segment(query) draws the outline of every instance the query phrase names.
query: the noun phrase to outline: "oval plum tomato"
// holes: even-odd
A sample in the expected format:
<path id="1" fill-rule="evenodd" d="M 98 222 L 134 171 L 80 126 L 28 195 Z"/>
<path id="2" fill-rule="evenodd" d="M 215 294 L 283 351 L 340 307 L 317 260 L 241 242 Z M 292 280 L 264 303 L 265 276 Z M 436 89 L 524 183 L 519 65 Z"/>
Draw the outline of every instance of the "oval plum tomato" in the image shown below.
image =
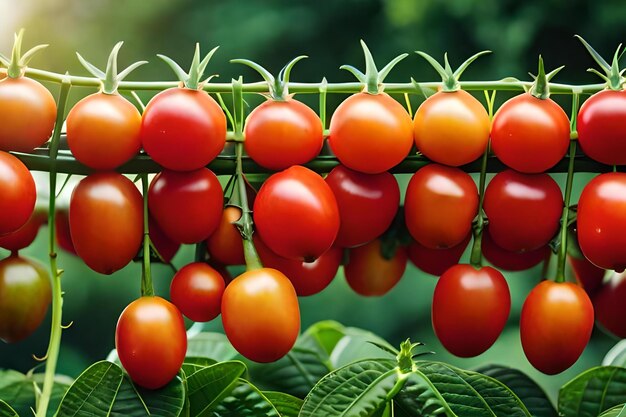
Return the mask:
<path id="1" fill-rule="evenodd" d="M 493 240 L 489 232 L 489 227 L 484 229 L 481 244 L 481 251 L 487 261 L 500 270 L 511 271 L 523 271 L 531 268 L 548 259 L 551 251 L 547 244 L 537 249 L 523 252 L 515 252 L 504 249 L 497 245 Z"/>
<path id="2" fill-rule="evenodd" d="M 579 200 L 577 214 L 577 222 L 578 242 L 583 253 L 588 260 L 600 268 L 614 270 L 621 272 L 626 268 L 626 221 L 626 173 L 606 173 L 597 176 L 584 187 Z"/>
<path id="3" fill-rule="evenodd" d="M 491 132 L 491 145 L 493 151 L 500 161 L 509 167 L 524 173 L 538 173 L 546 171 L 558 163 L 566 154 L 570 141 L 570 127 L 569 118 L 560 106 L 550 99 L 540 99 L 528 93 L 512 97 L 500 107 L 494 117 Z"/>
<path id="4" fill-rule="evenodd" d="M 118 355 L 121 363 L 135 384 L 151 390 L 161 388 L 171 381 L 178 373 L 184 360 L 187 348 L 187 338 L 183 317 L 178 309 L 171 303 L 159 297 L 154 296 L 139 298 L 128 305 L 121 314 L 116 327 L 115 342 Z"/>
<path id="5" fill-rule="evenodd" d="M 225 287 L 225 283 L 223 278 L 218 271 L 205 263 L 201 262 L 196 262 L 187 265 L 180 269 L 175 275 L 171 283 L 170 292 L 171 300 L 181 313 L 190 319 L 197 322 L 207 322 L 214 319 L 220 314 L 221 302 Z"/>
<path id="6" fill-rule="evenodd" d="M 387 172 L 376 174 L 366 174 L 355 171 L 340 165 L 332 169 L 325 180 L 330 187 L 337 201 L 340 215 L 340 227 L 335 244 L 341 247 L 354 247 L 372 241 L 384 233 L 392 223 L 397 211 L 400 200 L 400 192 L 398 184 L 394 176 Z"/>
<path id="7" fill-rule="evenodd" d="M 50 92 L 38 82 L 24 77 L 18 78 L 6 78 L 0 82 L 0 150 L 9 151 L 29 152 L 45 143 L 51 137 L 57 114 L 56 102 Z"/>
<path id="8" fill-rule="evenodd" d="M 250 360 L 263 363 L 276 361 L 288 353 L 295 343 L 300 329 L 300 312 L 296 293 L 289 279 L 277 270 L 269 268 L 262 268 L 245 272 L 236 278 L 227 286 L 223 296 L 221 306 L 223 326 L 228 339 L 238 352 Z"/>
<path id="9" fill-rule="evenodd" d="M 310 161 L 318 155 L 323 145 L 323 131 L 320 119 L 314 111 L 306 105 L 290 98 L 284 101 L 269 100 L 254 109 L 247 118 L 245 125 L 245 149 L 248 155 L 261 166 L 276 171 L 285 169 L 293 165 L 300 165 Z"/>
<path id="10" fill-rule="evenodd" d="M 626 313 L 626 303 L 623 302 L 626 298 L 626 274 L 613 272 L 609 280 L 597 290 L 592 297 L 595 313 L 595 319 L 602 327 L 618 337 L 622 338 L 626 338 L 626 320 L 624 320 Z"/>
<path id="11" fill-rule="evenodd" d="M 140 193 L 132 181 L 117 173 L 111 172 L 93 173 L 81 180 L 72 193 L 69 210 L 69 219 L 71 236 L 77 254 L 91 269 L 103 274 L 110 274 L 126 266 L 137 254 L 143 239 L 143 201 Z"/>
<path id="12" fill-rule="evenodd" d="M 459 244 L 450 248 L 444 249 L 434 249 L 428 248 L 414 241 L 408 246 L 408 256 L 414 265 L 422 271 L 434 276 L 439 277 L 447 270 L 458 263 L 461 257 L 465 251 L 472 235 L 468 234 L 464 240 Z"/>
<path id="13" fill-rule="evenodd" d="M 469 175 L 457 168 L 448 167 L 436 164 L 429 164 L 416 172 L 412 177 L 408 185 L 405 197 L 405 221 L 410 233 L 417 242 L 431 249 L 444 248 L 449 248 L 459 245 L 470 233 L 472 222 L 478 212 L 478 190 L 473 180 Z"/>
<path id="14" fill-rule="evenodd" d="M 181 245 L 180 243 L 174 241 L 166 235 L 153 218 L 153 216 L 149 215 L 149 234 L 150 240 L 156 250 L 162 258 L 164 262 L 169 263 L 177 253 Z"/>
<path id="15" fill-rule="evenodd" d="M 489 232 L 491 237 L 497 245 L 506 250 L 517 252 L 534 250 L 546 245 L 557 233 L 563 209 L 563 198 L 558 184 L 547 174 L 523 174 L 510 170 L 499 172 L 489 183 L 486 189 L 484 199 L 484 209 L 489 221 Z"/>
<path id="16" fill-rule="evenodd" d="M 272 176 L 263 184 L 256 197 L 253 211 L 255 224 L 260 237 L 267 246 L 275 253 L 289 259 L 312 261 L 324 253 L 332 246 L 339 229 L 339 212 L 336 200 L 329 186 L 317 173 L 301 166 L 293 166 Z"/>
<path id="17" fill-rule="evenodd" d="M 436 93 L 425 100 L 416 111 L 413 123 L 415 143 L 419 151 L 434 162 L 452 166 L 460 166 L 474 161 L 484 153 L 489 139 L 490 121 L 488 113 L 479 101 L 470 94 L 462 90 L 458 90 L 453 92 L 443 91 Z"/>
<path id="18" fill-rule="evenodd" d="M 207 240 L 207 248 L 212 260 L 224 265 L 241 265 L 245 264 L 242 236 L 237 227 L 234 223 L 240 219 L 242 212 L 240 208 L 235 206 L 226 206 L 223 211 L 220 222 L 217 228 Z"/>
<path id="19" fill-rule="evenodd" d="M 219 181 L 213 172 L 205 168 L 189 172 L 181 172 L 165 170 L 158 174 L 151 182 L 148 194 L 148 202 L 150 212 L 165 234 L 175 241 L 183 243 L 197 243 L 206 239 L 215 231 L 219 224 L 223 208 L 223 192 Z"/>
<path id="20" fill-rule="evenodd" d="M 100 170 L 113 170 L 129 160 L 138 153 L 141 147 L 141 139 L 139 135 L 141 126 L 141 114 L 130 102 L 118 94 L 95 93 L 80 100 L 70 111 L 67 118 L 67 141 L 72 154 L 83 164 L 93 169 Z"/>
<path id="21" fill-rule="evenodd" d="M 37 261 L 17 256 L 10 256 L 0 262 L 0 339 L 5 342 L 12 343 L 25 339 L 37 329 L 44 319 L 51 301 L 51 290 L 50 279 L 45 267 Z"/>
<path id="22" fill-rule="evenodd" d="M 412 121 L 406 110 L 396 101 L 388 95 L 383 93 L 373 95 L 363 92 L 349 97 L 339 105 L 332 116 L 330 124 L 329 145 L 341 163 L 349 168 L 360 172 L 372 174 L 381 173 L 390 169 L 397 165 L 408 155 L 413 142 Z"/>
<path id="23" fill-rule="evenodd" d="M 584 153 L 591 158 L 599 162 L 610 165 L 621 165 L 626 164 L 626 125 L 622 122 L 626 116 L 626 94 L 622 91 L 604 90 L 593 95 L 583 103 L 578 113 L 577 122 L 578 141 Z"/>
<path id="24" fill-rule="evenodd" d="M 140 134 L 144 150 L 151 156 L 153 160 L 167 169 L 179 171 L 187 171 L 196 170 L 203 167 L 213 160 L 222 150 L 225 144 L 226 136 L 226 118 L 219 105 L 205 91 L 182 88 L 173 88 L 164 91 L 154 96 L 147 106 L 143 114 Z"/>
<path id="25" fill-rule="evenodd" d="M 568 255 L 567 258 L 577 283 L 582 286 L 585 291 L 590 295 L 596 292 L 602 285 L 606 274 L 606 270 L 599 268 L 591 263 L 585 257 L 579 258 Z"/>
<path id="26" fill-rule="evenodd" d="M 56 236 L 56 240 L 59 247 L 63 250 L 76 256 L 76 251 L 71 237 L 69 220 L 69 216 L 68 209 L 64 208 L 62 209 L 57 209 L 55 216 Z"/>
<path id="27" fill-rule="evenodd" d="M 405 247 L 399 246 L 396 250 L 393 258 L 387 259 L 383 256 L 380 238 L 365 245 L 350 249 L 349 254 L 349 261 L 344 267 L 345 278 L 350 287 L 358 294 L 365 296 L 381 296 L 387 293 L 399 282 L 403 275 L 407 264 L 407 251 Z"/>
<path id="28" fill-rule="evenodd" d="M 47 220 L 47 214 L 43 211 L 35 211 L 25 225 L 16 231 L 6 235 L 0 236 L 0 247 L 12 251 L 17 251 L 30 246 L 37 236 L 39 229 Z"/>
<path id="29" fill-rule="evenodd" d="M 36 189 L 34 180 L 28 168 L 16 157 L 6 152 L 0 152 L 0 235 L 8 234 L 15 231 L 24 226 L 33 213 L 36 200 Z"/>
<path id="30" fill-rule="evenodd" d="M 543 281 L 530 292 L 523 305 L 521 313 L 520 330 L 522 346 L 526 356 L 531 364 L 540 371 L 549 375 L 558 374 L 573 365 L 582 353 L 590 338 L 594 322 L 594 313 L 593 306 L 586 292 L 578 284 L 568 283 L 558 283 L 551 281 Z"/>
<path id="31" fill-rule="evenodd" d="M 438 280 L 434 291 L 432 305 L 432 324 L 436 335 L 446 349 L 451 353 L 460 357 L 471 357 L 479 355 L 492 346 L 503 330 L 510 312 L 511 300 L 508 285 L 502 274 L 495 269 L 488 266 L 477 269 L 467 264 L 459 264 L 448 269 Z"/>

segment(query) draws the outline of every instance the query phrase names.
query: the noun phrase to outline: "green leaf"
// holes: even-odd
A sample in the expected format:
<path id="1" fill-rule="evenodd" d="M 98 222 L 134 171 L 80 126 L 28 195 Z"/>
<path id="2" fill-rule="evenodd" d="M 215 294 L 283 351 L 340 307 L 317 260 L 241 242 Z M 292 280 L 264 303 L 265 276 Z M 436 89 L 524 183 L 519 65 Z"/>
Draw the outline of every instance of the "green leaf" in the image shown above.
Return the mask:
<path id="1" fill-rule="evenodd" d="M 236 385 L 230 394 L 224 399 L 220 403 L 215 410 L 213 416 L 226 417 L 296 417 L 298 414 L 288 410 L 292 414 L 284 414 L 275 406 L 267 396 L 247 380 L 242 379 L 238 379 Z"/>
<path id="2" fill-rule="evenodd" d="M 574 378 L 562 387 L 559 393 L 558 404 L 559 415 L 566 417 L 595 417 L 604 411 L 616 405 L 626 403 L 626 368 L 610 366 L 604 366 L 590 369 Z"/>
<path id="3" fill-rule="evenodd" d="M 215 360 L 207 358 L 197 357 L 187 357 L 184 362 L 182 366 L 182 370 L 185 374 L 185 378 L 188 378 L 196 372 L 202 369 L 213 365 L 217 363 Z"/>
<path id="4" fill-rule="evenodd" d="M 199 357 L 212 359 L 218 362 L 231 360 L 237 357 L 238 353 L 230 343 L 225 335 L 221 333 L 206 332 L 202 332 L 189 339 L 186 357 Z"/>
<path id="5" fill-rule="evenodd" d="M 280 415 L 284 417 L 298 417 L 303 404 L 303 400 L 299 398 L 280 392 L 266 391 L 262 393 L 273 405 Z"/>
<path id="6" fill-rule="evenodd" d="M 195 417 L 212 416 L 211 412 L 224 398 L 228 396 L 236 385 L 239 377 L 245 373 L 246 367 L 242 362 L 236 361 L 228 361 L 219 363 L 202 369 L 187 378 L 187 386 L 190 409 L 190 415 Z"/>
<path id="7" fill-rule="evenodd" d="M 621 404 L 607 410 L 598 416 L 601 417 L 626 417 L 626 404 Z"/>
<path id="8" fill-rule="evenodd" d="M 125 417 L 129 416 L 136 417 L 175 417 L 179 416 L 183 408 L 185 397 L 185 392 L 182 380 L 178 377 L 175 378 L 163 388 L 156 390 L 148 390 L 134 385 L 127 374 L 124 377 L 118 391 L 110 415 L 112 417 Z"/>
<path id="9" fill-rule="evenodd" d="M 19 416 L 15 410 L 4 401 L 0 399 L 0 417 L 19 417 Z"/>
<path id="10" fill-rule="evenodd" d="M 309 327 L 301 336 L 299 341 L 303 347 L 319 347 L 329 356 L 339 341 L 346 333 L 346 327 L 335 321 L 330 320 L 326 321 L 320 321 Z"/>
<path id="11" fill-rule="evenodd" d="M 621 340 L 612 348 L 609 351 L 604 358 L 602 364 L 604 366 L 613 366 L 626 367 L 626 340 Z"/>
<path id="12" fill-rule="evenodd" d="M 362 329 L 349 327 L 345 329 L 345 336 L 338 341 L 330 357 L 331 364 L 336 369 L 359 360 L 371 358 L 395 358 L 395 356 L 384 350 L 368 342 L 373 342 L 385 346 L 392 351 L 396 349 L 386 341 L 373 333 Z"/>
<path id="13" fill-rule="evenodd" d="M 35 408 L 36 395 L 35 392 L 35 383 L 41 387 L 43 383 L 44 375 L 42 374 L 25 375 L 13 370 L 4 370 L 0 372 L 0 398 L 10 404 L 19 415 L 27 416 L 32 415 L 31 409 Z M 52 391 L 49 408 L 51 410 L 55 410 L 58 406 L 63 396 L 72 383 L 72 379 L 66 376 L 56 375 Z"/>

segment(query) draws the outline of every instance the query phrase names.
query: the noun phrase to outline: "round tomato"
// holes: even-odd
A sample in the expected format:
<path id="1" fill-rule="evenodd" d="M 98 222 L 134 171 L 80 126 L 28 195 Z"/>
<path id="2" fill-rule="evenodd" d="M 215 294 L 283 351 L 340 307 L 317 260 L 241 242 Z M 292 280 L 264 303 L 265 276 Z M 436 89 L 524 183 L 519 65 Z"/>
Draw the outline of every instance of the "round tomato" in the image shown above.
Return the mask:
<path id="1" fill-rule="evenodd" d="M 432 324 L 436 335 L 446 349 L 453 354 L 460 357 L 471 357 L 479 355 L 492 346 L 502 332 L 509 316 L 511 303 L 510 293 L 506 280 L 500 272 L 488 266 L 477 269 L 467 264 L 458 264 L 447 270 L 438 280 L 434 292 L 432 306 Z"/>
<path id="2" fill-rule="evenodd" d="M 521 313 L 520 328 L 522 346 L 526 356 L 532 365 L 541 372 L 549 375 L 558 374 L 573 365 L 582 353 L 590 338 L 594 322 L 594 313 L 593 306 L 586 292 L 578 284 L 568 283 L 558 283 L 551 281 L 543 281 L 530 292 L 523 305 Z"/>
<path id="3" fill-rule="evenodd" d="M 340 215 L 340 227 L 335 244 L 341 247 L 354 247 L 372 241 L 384 233 L 392 223 L 397 211 L 400 200 L 400 192 L 398 184 L 394 176 L 387 172 L 376 174 L 366 174 L 354 171 L 341 165 L 337 165 L 328 175 L 325 180 L 330 187 L 337 201 Z"/>
<path id="4" fill-rule="evenodd" d="M 522 252 L 515 252 L 504 249 L 497 245 L 493 240 L 489 232 L 489 226 L 483 232 L 481 244 L 481 251 L 487 261 L 500 270 L 511 271 L 523 271 L 531 268 L 548 259 L 551 251 L 548 244 L 533 250 Z"/>
<path id="5" fill-rule="evenodd" d="M 217 228 L 207 240 L 207 248 L 212 260 L 224 265 L 241 265 L 245 264 L 242 236 L 237 227 L 234 223 L 240 219 L 242 212 L 240 208 L 235 206 L 226 206 L 223 211 L 220 222 Z"/>
<path id="6" fill-rule="evenodd" d="M 446 249 L 434 249 L 428 248 L 414 241 L 408 246 L 408 256 L 415 266 L 424 272 L 438 277 L 451 267 L 459 263 L 461 257 L 465 251 L 472 236 L 470 232 L 460 244 Z"/>
<path id="7" fill-rule="evenodd" d="M 184 360 L 187 348 L 187 337 L 183 317 L 178 309 L 171 303 L 159 297 L 154 296 L 139 298 L 128 305 L 120 315 L 116 328 L 115 343 L 120 362 L 136 385 L 149 389 L 158 389 L 170 382 L 178 373 Z"/>
<path id="8" fill-rule="evenodd" d="M 148 202 L 150 212 L 158 224 L 168 237 L 177 242 L 186 243 L 197 243 L 208 238 L 215 231 L 219 224 L 223 208 L 223 192 L 219 181 L 213 172 L 205 168 L 189 172 L 181 172 L 165 170 L 158 174 L 151 182 L 148 194 Z"/>
<path id="9" fill-rule="evenodd" d="M 9 151 L 30 152 L 34 149 L 43 145 L 51 137 L 57 114 L 56 102 L 49 91 L 39 83 L 28 78 L 22 77 L 18 78 L 6 78 L 0 81 L 0 150 Z"/>
<path id="10" fill-rule="evenodd" d="M 73 243 L 70 230 L 69 217 L 68 208 L 63 208 L 61 209 L 57 209 L 55 216 L 55 224 L 56 240 L 59 247 L 63 250 L 76 256 L 76 251 Z"/>
<path id="11" fill-rule="evenodd" d="M 531 251 L 546 245 L 557 233 L 563 209 L 563 198 L 558 184 L 547 174 L 523 174 L 510 170 L 499 172 L 489 183 L 486 189 L 484 199 L 484 209 L 489 221 L 489 232 L 495 243 L 502 248 L 513 252 Z"/>
<path id="12" fill-rule="evenodd" d="M 595 319 L 603 328 L 620 338 L 626 338 L 626 322 L 624 318 L 626 314 L 626 303 L 623 302 L 626 298 L 626 274 L 613 272 L 609 280 L 597 290 L 592 297 L 595 313 Z"/>
<path id="13" fill-rule="evenodd" d="M 387 293 L 399 282 L 403 275 L 407 264 L 407 253 L 406 248 L 401 246 L 396 249 L 394 256 L 390 259 L 386 259 L 383 255 L 381 245 L 381 241 L 377 239 L 365 245 L 350 249 L 349 254 L 349 261 L 344 267 L 344 271 L 347 283 L 358 294 L 365 296 L 381 296 Z"/>
<path id="14" fill-rule="evenodd" d="M 0 197 L 0 236 L 16 231 L 24 226 L 33 213 L 36 200 L 36 190 L 35 183 L 31 174 L 24 164 L 14 156 L 5 152 L 0 152 Z"/>
<path id="15" fill-rule="evenodd" d="M 77 254 L 91 269 L 103 274 L 110 274 L 126 266 L 137 254 L 143 240 L 143 201 L 140 193 L 132 181 L 121 175 L 113 172 L 104 172 L 92 174 L 80 181 L 72 193 L 69 210 L 69 218 L 71 237 Z"/>
<path id="16" fill-rule="evenodd" d="M 568 255 L 567 259 L 572 269 L 576 282 L 578 282 L 588 294 L 594 294 L 602 285 L 606 274 L 606 270 L 599 268 L 591 263 L 585 257 L 579 258 Z"/>
<path id="17" fill-rule="evenodd" d="M 331 248 L 339 229 L 339 212 L 336 200 L 329 186 L 317 173 L 301 166 L 294 166 L 273 175 L 261 186 L 254 203 L 254 223 L 261 239 L 274 253 L 289 259 L 312 261 Z"/>
<path id="18" fill-rule="evenodd" d="M 429 164 L 416 172 L 412 177 L 408 185 L 405 197 L 405 221 L 410 233 L 417 242 L 431 249 L 450 248 L 459 245 L 467 236 L 470 232 L 473 220 L 477 214 L 478 206 L 478 190 L 473 180 L 469 175 L 457 168 L 448 167 L 436 164 Z"/>
<path id="19" fill-rule="evenodd" d="M 253 361 L 266 363 L 276 361 L 288 353 L 295 343 L 300 329 L 300 312 L 296 293 L 289 279 L 277 270 L 269 268 L 262 268 L 245 272 L 236 278 L 227 286 L 223 296 L 221 306 L 223 326 L 228 339 L 240 354 Z"/>
<path id="20" fill-rule="evenodd" d="M 152 215 L 149 214 L 149 235 L 151 243 L 162 258 L 164 262 L 169 263 L 177 253 L 181 245 L 179 242 L 176 242 L 169 238 L 161 229 L 154 219 Z"/>
<path id="21" fill-rule="evenodd" d="M 77 160 L 90 168 L 98 170 L 113 170 L 129 160 L 138 153 L 141 147 L 141 139 L 139 135 L 141 126 L 141 114 L 130 102 L 118 94 L 95 93 L 86 97 L 78 102 L 70 111 L 67 118 L 67 139 L 70 150 Z"/>
<path id="22" fill-rule="evenodd" d="M 435 162 L 452 166 L 460 166 L 474 161 L 484 153 L 489 139 L 490 125 L 489 116 L 482 104 L 470 94 L 462 90 L 455 91 L 441 91 L 427 98 L 416 111 L 413 123 L 415 143 L 419 151 L 428 158 Z"/>
<path id="23" fill-rule="evenodd" d="M 40 211 L 35 211 L 25 225 L 16 231 L 0 237 L 0 247 L 12 251 L 17 251 L 30 246 L 37 236 L 39 229 L 47 220 L 47 213 Z"/>
<path id="24" fill-rule="evenodd" d="M 9 343 L 17 342 L 24 339 L 33 333 L 40 325 L 44 319 L 51 301 L 51 289 L 50 278 L 45 267 L 37 261 L 17 256 L 10 256 L 0 262 L 0 339 Z"/>
<path id="25" fill-rule="evenodd" d="M 546 171 L 558 163 L 566 154 L 570 141 L 570 127 L 569 118 L 560 106 L 550 99 L 542 99 L 535 97 L 528 92 L 511 98 L 501 106 L 494 116 L 491 132 L 491 143 L 492 149 L 498 159 L 511 168 L 524 173 L 538 173 Z"/>
<path id="26" fill-rule="evenodd" d="M 180 269 L 175 275 L 171 283 L 170 292 L 171 300 L 181 313 L 190 319 L 197 322 L 207 322 L 217 317 L 220 313 L 222 297 L 225 289 L 225 283 L 223 278 L 220 273 L 208 265 L 202 262 L 196 262 L 187 265 Z"/>
<path id="27" fill-rule="evenodd" d="M 390 169 L 397 165 L 409 154 L 413 141 L 413 136 L 411 119 L 406 110 L 396 101 L 385 93 L 375 94 L 370 94 L 363 92 L 349 97 L 339 105 L 332 116 L 330 124 L 329 145 L 341 163 L 349 168 L 360 172 L 372 174 L 381 173 Z"/>

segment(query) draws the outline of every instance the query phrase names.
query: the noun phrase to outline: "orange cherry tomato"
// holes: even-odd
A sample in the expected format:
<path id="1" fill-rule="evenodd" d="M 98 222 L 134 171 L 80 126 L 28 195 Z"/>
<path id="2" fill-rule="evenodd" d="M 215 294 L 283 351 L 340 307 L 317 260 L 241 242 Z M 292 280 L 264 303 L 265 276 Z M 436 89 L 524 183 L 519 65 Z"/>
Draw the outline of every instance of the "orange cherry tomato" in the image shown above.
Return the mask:
<path id="1" fill-rule="evenodd" d="M 245 262 L 242 237 L 237 227 L 233 223 L 239 220 L 241 216 L 241 208 L 234 206 L 228 206 L 224 208 L 220 222 L 216 229 L 207 240 L 207 248 L 212 260 L 224 265 L 243 265 Z"/>
<path id="2" fill-rule="evenodd" d="M 175 275 L 171 283 L 170 291 L 171 299 L 174 304 L 185 316 L 194 321 L 199 322 L 207 322 L 214 319 L 220 314 L 222 297 L 224 292 L 225 286 L 224 279 L 217 270 L 202 262 L 196 262 L 187 265 L 180 269 Z"/>

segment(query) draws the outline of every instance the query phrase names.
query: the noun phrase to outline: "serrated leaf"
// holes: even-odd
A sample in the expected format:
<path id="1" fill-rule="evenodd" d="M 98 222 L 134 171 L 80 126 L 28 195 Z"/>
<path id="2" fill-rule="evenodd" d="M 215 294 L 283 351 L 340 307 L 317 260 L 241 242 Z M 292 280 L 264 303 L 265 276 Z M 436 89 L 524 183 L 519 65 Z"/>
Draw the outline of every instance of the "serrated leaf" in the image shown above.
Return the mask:
<path id="1" fill-rule="evenodd" d="M 236 385 L 230 394 L 220 402 L 214 411 L 213 416 L 226 417 L 291 417 L 295 415 L 291 414 L 281 414 L 265 394 L 248 381 L 243 379 L 238 379 Z"/>
<path id="2" fill-rule="evenodd" d="M 231 360 L 237 357 L 238 353 L 230 343 L 225 335 L 221 333 L 207 332 L 203 332 L 196 335 L 188 340 L 187 357 L 199 357 L 212 359 L 218 362 Z"/>
<path id="3" fill-rule="evenodd" d="M 217 363 L 215 360 L 209 358 L 195 357 L 186 357 L 184 362 L 182 366 L 182 370 L 186 378 L 190 377 L 194 373 L 206 367 L 211 366 Z"/>
<path id="4" fill-rule="evenodd" d="M 602 366 L 613 366 L 626 367 L 626 340 L 621 340 L 612 348 L 609 351 L 605 356 L 602 362 Z"/>
<path id="5" fill-rule="evenodd" d="M 298 417 L 303 404 L 303 400 L 299 398 L 280 392 L 268 391 L 264 391 L 263 394 L 272 404 L 274 407 L 282 417 Z"/>
<path id="6" fill-rule="evenodd" d="M 603 366 L 590 369 L 577 376 L 562 387 L 559 393 L 558 404 L 559 415 L 566 417 L 595 417 L 610 408 L 626 402 L 626 368 L 610 366 Z"/>
<path id="7" fill-rule="evenodd" d="M 607 410 L 598 416 L 601 417 L 626 417 L 626 404 L 621 404 Z"/>
<path id="8" fill-rule="evenodd" d="M 124 375 L 124 377 L 118 391 L 110 415 L 112 417 L 175 417 L 179 416 L 183 408 L 185 400 L 185 393 L 183 384 L 181 379 L 177 377 L 161 389 L 155 390 L 148 390 L 137 386 L 132 383 L 128 375 Z"/>
<path id="9" fill-rule="evenodd" d="M 190 407 L 189 410 L 191 415 L 195 417 L 212 416 L 211 412 L 223 399 L 229 395 L 236 385 L 239 378 L 246 370 L 246 366 L 242 362 L 236 361 L 226 361 L 202 369 L 187 378 L 187 389 Z"/>
<path id="10" fill-rule="evenodd" d="M 0 372 L 0 398 L 5 401 L 20 415 L 32 415 L 31 409 L 35 409 L 36 394 L 35 393 L 35 383 L 42 387 L 44 376 L 43 374 L 35 374 L 28 376 L 13 370 L 4 370 Z M 55 379 L 49 405 L 49 410 L 55 410 L 58 406 L 61 399 L 69 387 L 72 383 L 72 379 L 62 375 L 55 376 Z"/>
<path id="11" fill-rule="evenodd" d="M 8 404 L 4 401 L 0 399 L 0 417 L 19 417 L 19 416 L 15 410 Z"/>

